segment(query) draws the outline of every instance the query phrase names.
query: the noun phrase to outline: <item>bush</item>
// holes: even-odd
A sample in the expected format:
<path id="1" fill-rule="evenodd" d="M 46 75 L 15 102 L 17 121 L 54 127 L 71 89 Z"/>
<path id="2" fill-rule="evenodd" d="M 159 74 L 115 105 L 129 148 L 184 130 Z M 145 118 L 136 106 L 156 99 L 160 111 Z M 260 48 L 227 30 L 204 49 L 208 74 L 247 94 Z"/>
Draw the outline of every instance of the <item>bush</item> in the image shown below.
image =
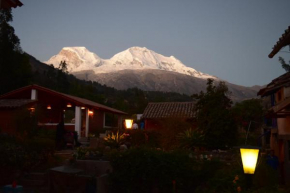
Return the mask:
<path id="1" fill-rule="evenodd" d="M 154 190 L 158 190 L 160 192 L 172 192 L 175 187 L 177 192 L 194 192 L 196 188 L 220 167 L 220 163 L 215 161 L 205 162 L 197 162 L 193 159 L 189 157 L 188 152 L 166 152 L 155 150 L 139 148 L 134 148 L 122 153 L 116 152 L 111 156 L 111 163 L 113 168 L 113 172 L 110 176 L 111 190 L 113 192 L 138 192 L 142 193 L 151 192 Z"/>
<path id="2" fill-rule="evenodd" d="M 113 148 L 119 148 L 121 144 L 123 144 L 125 141 L 125 137 L 126 139 L 127 135 L 123 133 L 123 134 L 118 133 L 120 132 L 116 132 L 116 134 L 112 133 L 107 135 L 108 136 L 104 138 L 105 142 L 104 143 L 105 145 L 110 147 Z"/>
<path id="3" fill-rule="evenodd" d="M 28 140 L 24 141 L 20 141 L 16 138 L 11 136 L 5 136 L 1 135 L 0 138 L 1 143 L 0 144 L 0 165 L 4 167 L 12 168 L 18 170 L 29 170 L 37 166 L 47 162 L 48 159 L 53 155 L 54 149 L 54 140 L 49 139 L 45 138 L 35 138 Z"/>
<path id="4" fill-rule="evenodd" d="M 101 149 L 97 148 L 80 147 L 79 147 L 73 155 L 73 156 L 75 159 L 84 160 L 97 160 L 103 158 L 103 153 Z"/>

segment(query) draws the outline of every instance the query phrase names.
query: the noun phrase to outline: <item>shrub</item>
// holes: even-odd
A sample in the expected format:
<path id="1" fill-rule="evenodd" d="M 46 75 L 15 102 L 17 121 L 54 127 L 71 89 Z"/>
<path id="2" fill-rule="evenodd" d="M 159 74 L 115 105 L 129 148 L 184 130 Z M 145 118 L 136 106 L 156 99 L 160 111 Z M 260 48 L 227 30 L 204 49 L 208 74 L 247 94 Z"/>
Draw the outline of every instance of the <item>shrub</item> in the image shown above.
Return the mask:
<path id="1" fill-rule="evenodd" d="M 193 150 L 200 147 L 204 146 L 204 135 L 200 130 L 196 129 L 194 130 L 190 128 L 191 129 L 186 130 L 183 132 L 178 134 L 177 139 L 178 137 L 179 143 L 179 147 L 187 149 L 191 149 Z"/>
<path id="2" fill-rule="evenodd" d="M 29 170 L 46 162 L 47 162 L 48 158 L 52 156 L 54 151 L 54 140 L 49 139 L 45 138 L 34 138 L 29 140 L 21 141 L 14 137 L 10 136 L 5 136 L 1 135 L 0 138 L 1 143 L 0 144 L 0 154 L 1 152 L 0 161 L 1 166 L 15 169 L 20 170 Z"/>
<path id="3" fill-rule="evenodd" d="M 104 144 L 107 146 L 110 146 L 112 148 L 119 148 L 119 146 L 123 143 L 124 143 L 126 136 L 126 134 L 122 134 L 122 136 L 118 131 L 115 135 L 114 133 L 108 134 L 108 136 L 104 138 L 105 142 Z"/>
<path id="4" fill-rule="evenodd" d="M 81 147 L 77 148 L 77 149 L 73 155 L 73 156 L 75 159 L 84 160 L 97 160 L 102 158 L 103 157 L 103 153 L 101 149 L 97 148 Z"/>
<path id="5" fill-rule="evenodd" d="M 160 192 L 172 192 L 175 186 L 176 188 L 176 192 L 194 192 L 197 187 L 219 168 L 220 163 L 215 161 L 207 162 L 197 162 L 188 156 L 188 152 L 182 152 L 178 151 L 170 152 L 166 152 L 155 150 L 139 148 L 134 148 L 122 153 L 117 152 L 111 155 L 111 163 L 113 168 L 113 172 L 110 176 L 111 190 L 113 192 L 141 192 L 139 193 L 151 192 L 156 189 Z"/>

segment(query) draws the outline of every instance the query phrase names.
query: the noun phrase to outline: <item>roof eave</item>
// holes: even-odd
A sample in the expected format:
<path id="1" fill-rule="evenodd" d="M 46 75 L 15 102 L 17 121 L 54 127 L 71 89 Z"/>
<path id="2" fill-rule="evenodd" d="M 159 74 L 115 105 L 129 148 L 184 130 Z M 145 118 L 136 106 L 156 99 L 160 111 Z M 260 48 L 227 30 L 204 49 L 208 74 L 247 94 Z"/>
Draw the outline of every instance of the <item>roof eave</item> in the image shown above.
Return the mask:
<path id="1" fill-rule="evenodd" d="M 274 46 L 272 51 L 271 52 L 268 56 L 269 58 L 273 58 L 282 48 L 288 45 L 290 45 L 290 25 L 287 30 L 286 28 L 284 35 L 283 33 L 282 35 Z"/>

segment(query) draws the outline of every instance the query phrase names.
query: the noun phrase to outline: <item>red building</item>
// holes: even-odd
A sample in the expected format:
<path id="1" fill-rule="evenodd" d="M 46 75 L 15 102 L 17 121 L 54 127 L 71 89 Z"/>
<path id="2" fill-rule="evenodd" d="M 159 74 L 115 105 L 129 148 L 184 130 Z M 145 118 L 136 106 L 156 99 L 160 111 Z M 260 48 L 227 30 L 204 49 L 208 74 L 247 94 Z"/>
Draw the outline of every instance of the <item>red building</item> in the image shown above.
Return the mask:
<path id="1" fill-rule="evenodd" d="M 77 131 L 80 137 L 87 137 L 89 133 L 94 133 L 103 130 L 117 128 L 122 128 L 122 115 L 125 115 L 126 113 L 94 102 L 89 100 L 62 93 L 36 85 L 31 85 L 13 91 L 0 96 L 0 131 L 7 133 L 14 133 L 19 127 L 20 120 L 24 117 L 27 113 L 31 115 L 36 114 L 38 126 L 54 130 L 59 122 L 64 121 L 66 130 Z"/>
<path id="2" fill-rule="evenodd" d="M 157 131 L 165 127 L 167 127 L 167 124 L 173 124 L 170 122 L 175 122 L 193 124 L 194 112 L 194 102 L 163 102 L 161 103 L 149 103 L 144 111 L 142 118 L 145 122 L 145 130 L 153 130 Z"/>

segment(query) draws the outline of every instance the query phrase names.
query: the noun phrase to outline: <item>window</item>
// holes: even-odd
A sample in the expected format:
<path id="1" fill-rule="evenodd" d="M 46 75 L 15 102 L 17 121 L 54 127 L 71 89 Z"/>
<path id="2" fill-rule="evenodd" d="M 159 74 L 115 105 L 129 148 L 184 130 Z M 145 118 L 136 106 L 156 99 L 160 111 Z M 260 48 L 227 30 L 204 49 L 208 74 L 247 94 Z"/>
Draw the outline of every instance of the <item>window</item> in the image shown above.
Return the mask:
<path id="1" fill-rule="evenodd" d="M 118 115 L 116 115 L 112 113 L 105 113 L 105 122 L 104 120 L 105 125 L 103 126 L 108 127 L 118 127 Z"/>

